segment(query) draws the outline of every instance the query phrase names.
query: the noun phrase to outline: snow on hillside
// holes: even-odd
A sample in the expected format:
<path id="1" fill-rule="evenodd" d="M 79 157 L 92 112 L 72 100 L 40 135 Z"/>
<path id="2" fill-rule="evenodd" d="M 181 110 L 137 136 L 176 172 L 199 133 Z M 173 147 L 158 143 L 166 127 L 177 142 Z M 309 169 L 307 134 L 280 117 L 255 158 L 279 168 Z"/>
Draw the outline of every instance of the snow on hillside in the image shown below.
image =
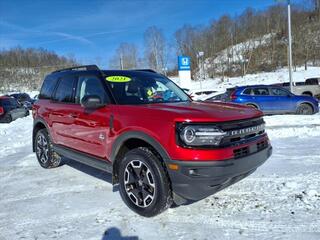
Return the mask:
<path id="1" fill-rule="evenodd" d="M 208 58 L 205 60 L 207 69 L 211 67 L 210 63 L 211 64 L 219 64 L 229 62 L 240 62 L 247 61 L 244 56 L 245 52 L 252 50 L 260 46 L 266 45 L 269 44 L 274 34 L 266 34 L 264 36 L 247 40 L 247 41 L 234 45 L 223 50 L 217 54 L 217 57 L 213 58 Z"/>
<path id="2" fill-rule="evenodd" d="M 220 78 L 207 79 L 200 81 L 191 81 L 191 83 L 181 84 L 181 87 L 192 89 L 206 89 L 211 88 L 224 89 L 235 86 L 247 85 L 262 84 L 269 84 L 285 82 L 289 82 L 288 72 L 288 68 L 283 68 L 273 72 L 265 72 L 254 74 L 248 74 L 243 77 L 236 77 L 226 78 L 223 80 Z M 293 73 L 293 81 L 303 81 L 307 78 L 316 76 L 320 77 L 320 67 L 310 67 L 306 70 L 304 70 L 304 67 L 300 67 L 295 71 Z M 172 80 L 179 84 L 180 82 L 178 77 L 171 77 Z"/>
<path id="3" fill-rule="evenodd" d="M 0 240 L 29 239 L 47 240 L 54 239 L 67 240 L 71 239 L 84 240 L 135 239 L 250 239 L 319 240 L 320 231 L 320 114 L 310 116 L 302 116 L 286 115 L 265 117 L 268 132 L 274 149 L 272 157 L 254 173 L 242 181 L 216 194 L 194 204 L 173 208 L 154 218 L 143 218 L 130 211 L 121 200 L 117 188 L 113 189 L 110 175 L 71 161 L 58 169 L 44 169 L 40 167 L 35 156 L 31 149 L 32 121 L 31 115 L 8 124 L 0 124 Z"/>
<path id="4" fill-rule="evenodd" d="M 222 73 L 226 71 L 228 67 L 232 67 L 235 72 L 236 69 L 240 70 L 242 64 L 248 62 L 251 57 L 251 54 L 256 48 L 264 46 L 270 45 L 272 39 L 275 35 L 275 33 L 270 33 L 259 37 L 253 38 L 243 42 L 230 46 L 223 50 L 217 53 L 215 56 L 204 59 L 204 73 L 200 70 L 195 74 L 199 77 L 203 75 L 203 74 L 207 75 L 207 72 L 211 72 L 213 69 L 215 73 Z"/>

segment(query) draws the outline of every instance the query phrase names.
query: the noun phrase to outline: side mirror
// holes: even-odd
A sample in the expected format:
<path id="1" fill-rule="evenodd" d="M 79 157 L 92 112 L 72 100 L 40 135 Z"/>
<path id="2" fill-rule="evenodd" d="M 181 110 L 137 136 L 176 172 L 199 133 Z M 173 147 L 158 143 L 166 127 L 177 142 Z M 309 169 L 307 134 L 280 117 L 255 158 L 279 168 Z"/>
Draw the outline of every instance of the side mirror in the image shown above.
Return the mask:
<path id="1" fill-rule="evenodd" d="M 100 108 L 106 105 L 102 102 L 102 101 L 100 97 L 96 95 L 86 95 L 88 96 L 84 96 L 81 101 L 81 105 L 85 108 L 90 109 L 95 109 Z"/>

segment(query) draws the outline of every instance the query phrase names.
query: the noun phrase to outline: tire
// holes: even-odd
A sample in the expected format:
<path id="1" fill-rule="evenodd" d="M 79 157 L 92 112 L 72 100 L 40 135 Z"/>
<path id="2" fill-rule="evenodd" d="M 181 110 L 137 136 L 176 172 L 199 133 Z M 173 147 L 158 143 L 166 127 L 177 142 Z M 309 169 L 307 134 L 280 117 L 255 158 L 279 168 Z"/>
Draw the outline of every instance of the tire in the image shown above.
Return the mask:
<path id="1" fill-rule="evenodd" d="M 129 208 L 138 214 L 145 217 L 152 217 L 161 213 L 171 206 L 172 202 L 172 193 L 169 178 L 160 160 L 146 147 L 140 147 L 129 151 L 121 161 L 119 168 L 119 188 L 120 194 L 123 200 Z"/>
<path id="2" fill-rule="evenodd" d="M 36 133 L 35 142 L 35 150 L 38 161 L 41 167 L 46 168 L 53 168 L 58 167 L 62 165 L 62 160 L 60 156 L 54 152 L 52 148 L 52 144 L 50 138 L 46 129 L 41 129 Z"/>
<path id="3" fill-rule="evenodd" d="M 313 114 L 313 108 L 308 104 L 302 103 L 304 104 L 300 104 L 297 109 L 296 113 L 300 115 L 309 115 Z"/>
<path id="4" fill-rule="evenodd" d="M 5 122 L 7 123 L 11 123 L 13 120 L 11 114 L 7 114 L 7 116 L 5 118 Z"/>

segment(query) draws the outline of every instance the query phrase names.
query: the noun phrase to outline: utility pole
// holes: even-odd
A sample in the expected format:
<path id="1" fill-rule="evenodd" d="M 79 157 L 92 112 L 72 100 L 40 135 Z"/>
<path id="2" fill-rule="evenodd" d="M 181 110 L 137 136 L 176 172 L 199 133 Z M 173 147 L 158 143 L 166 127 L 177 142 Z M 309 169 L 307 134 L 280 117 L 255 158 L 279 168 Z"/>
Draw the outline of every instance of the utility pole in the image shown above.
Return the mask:
<path id="1" fill-rule="evenodd" d="M 123 60 L 122 53 L 120 53 L 120 60 L 119 58 L 120 62 L 120 69 L 123 70 Z"/>
<path id="2" fill-rule="evenodd" d="M 204 73 L 205 75 L 204 70 L 204 63 L 203 56 L 204 58 L 204 53 L 203 51 L 199 51 L 197 55 L 199 68 L 200 82 L 200 88 L 202 91 L 202 80 L 205 78 Z"/>
<path id="3" fill-rule="evenodd" d="M 290 89 L 291 93 L 293 90 L 292 73 L 292 44 L 291 27 L 291 11 L 290 0 L 288 0 L 288 59 L 289 71 Z"/>
<path id="4" fill-rule="evenodd" d="M 291 27 L 291 5 L 290 0 L 287 0 L 288 16 L 288 67 L 289 73 L 290 89 L 291 93 L 293 90 L 292 71 L 292 44 Z M 276 0 L 276 2 L 285 2 L 285 0 Z"/>

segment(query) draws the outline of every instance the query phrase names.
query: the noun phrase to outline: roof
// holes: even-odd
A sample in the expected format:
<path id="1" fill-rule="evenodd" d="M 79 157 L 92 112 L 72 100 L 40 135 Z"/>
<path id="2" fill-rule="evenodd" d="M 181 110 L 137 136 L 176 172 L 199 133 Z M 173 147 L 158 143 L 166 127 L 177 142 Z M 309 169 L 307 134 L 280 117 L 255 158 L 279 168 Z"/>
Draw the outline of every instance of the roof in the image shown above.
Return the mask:
<path id="1" fill-rule="evenodd" d="M 141 69 L 123 70 L 104 70 L 100 69 L 97 65 L 84 65 L 82 66 L 76 66 L 68 68 L 66 68 L 54 71 L 50 74 L 53 74 L 67 72 L 79 72 L 96 71 L 106 73 L 114 72 L 123 73 L 133 73 L 142 72 L 157 73 L 157 72 L 151 69 Z"/>
<path id="2" fill-rule="evenodd" d="M 250 85 L 238 86 L 232 87 L 235 88 L 241 88 L 256 87 L 274 87 L 274 85 L 272 86 L 273 85 L 268 85 L 259 84 L 255 85 Z"/>

